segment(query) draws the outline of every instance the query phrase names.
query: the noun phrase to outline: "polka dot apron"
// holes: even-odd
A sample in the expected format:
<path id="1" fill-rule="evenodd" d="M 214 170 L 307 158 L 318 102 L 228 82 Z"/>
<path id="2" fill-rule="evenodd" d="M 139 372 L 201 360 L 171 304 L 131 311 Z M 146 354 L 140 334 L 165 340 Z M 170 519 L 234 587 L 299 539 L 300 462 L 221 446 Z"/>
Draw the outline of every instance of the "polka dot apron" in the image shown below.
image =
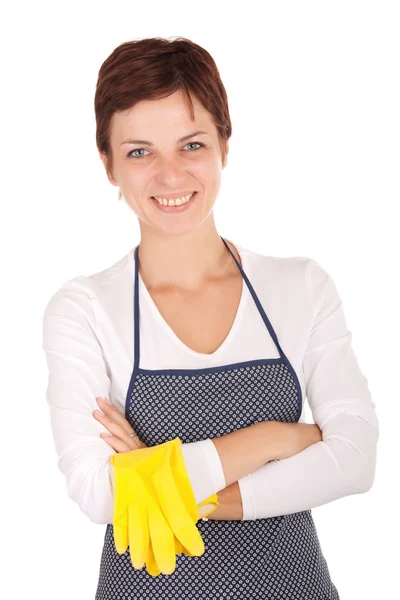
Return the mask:
<path id="1" fill-rule="evenodd" d="M 176 555 L 176 570 L 170 575 L 151 576 L 144 567 L 139 571 L 132 566 L 128 549 L 122 556 L 115 551 L 112 523 L 107 525 L 101 559 L 96 600 L 257 600 L 339 600 L 339 595 L 331 579 L 326 561 L 322 553 L 311 510 L 291 514 L 252 520 L 225 520 L 199 519 L 197 526 L 206 546 L 203 556 Z M 263 321 L 279 350 L 280 358 L 264 358 L 209 368 L 197 369 L 150 370 L 140 368 L 138 246 L 135 250 L 134 323 L 134 366 L 126 398 L 125 417 L 147 446 L 154 446 L 179 437 L 183 444 L 221 436 L 261 421 L 299 422 L 302 408 L 302 393 L 296 373 L 281 348 L 274 330 L 246 274 L 222 237 L 248 287 Z M 193 404 L 187 399 L 196 398 Z"/>

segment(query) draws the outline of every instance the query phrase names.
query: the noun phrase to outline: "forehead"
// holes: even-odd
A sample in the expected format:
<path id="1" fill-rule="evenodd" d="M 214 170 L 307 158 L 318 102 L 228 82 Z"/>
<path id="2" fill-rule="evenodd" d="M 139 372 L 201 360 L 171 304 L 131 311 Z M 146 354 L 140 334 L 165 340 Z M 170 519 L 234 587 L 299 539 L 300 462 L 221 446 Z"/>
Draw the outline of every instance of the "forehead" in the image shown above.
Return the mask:
<path id="1" fill-rule="evenodd" d="M 192 95 L 193 106 L 195 121 L 191 120 L 188 104 L 182 92 L 178 91 L 165 98 L 153 100 L 143 100 L 136 104 L 130 109 L 116 113 L 111 118 L 111 136 L 117 141 L 128 134 L 136 138 L 155 139 L 160 138 L 160 134 L 172 135 L 177 138 L 197 129 L 205 129 L 212 135 L 214 127 L 211 114 L 206 110 L 196 97 Z"/>

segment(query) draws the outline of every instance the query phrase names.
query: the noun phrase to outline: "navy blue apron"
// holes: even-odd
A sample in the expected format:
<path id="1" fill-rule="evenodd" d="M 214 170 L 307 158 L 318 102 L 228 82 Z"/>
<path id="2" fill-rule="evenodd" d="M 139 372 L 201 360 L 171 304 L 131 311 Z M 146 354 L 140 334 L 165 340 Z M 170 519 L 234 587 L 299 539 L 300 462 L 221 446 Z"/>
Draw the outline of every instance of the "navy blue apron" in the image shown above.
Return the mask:
<path id="1" fill-rule="evenodd" d="M 205 553 L 199 557 L 176 555 L 176 570 L 170 575 L 151 576 L 144 567 L 139 571 L 132 566 L 128 549 L 122 556 L 115 551 L 112 523 L 107 525 L 101 559 L 96 600 L 213 600 L 225 598 L 231 600 L 254 599 L 283 600 L 339 600 L 339 595 L 331 579 L 326 561 L 322 553 L 311 510 L 291 514 L 252 520 L 225 520 L 199 519 L 196 525 L 204 541 Z M 154 446 L 179 437 L 184 444 L 224 435 L 261 421 L 299 422 L 302 409 L 302 393 L 297 375 L 281 348 L 274 330 L 248 278 L 225 240 L 221 237 L 239 269 L 251 293 L 262 319 L 277 347 L 281 358 L 264 358 L 208 368 L 152 370 L 140 368 L 139 311 L 139 246 L 135 250 L 134 307 L 134 365 L 126 397 L 125 417 L 146 446 Z"/>

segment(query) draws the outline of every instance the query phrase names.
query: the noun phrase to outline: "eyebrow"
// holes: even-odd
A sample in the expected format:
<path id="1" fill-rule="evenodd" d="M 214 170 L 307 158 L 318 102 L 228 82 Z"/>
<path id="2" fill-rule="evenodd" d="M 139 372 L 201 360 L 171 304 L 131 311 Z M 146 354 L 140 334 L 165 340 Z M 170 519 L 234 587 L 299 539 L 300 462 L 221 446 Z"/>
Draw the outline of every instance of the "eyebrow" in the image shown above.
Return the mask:
<path id="1" fill-rule="evenodd" d="M 143 144 L 151 146 L 155 145 L 150 141 L 146 140 L 126 140 L 120 144 Z M 180 143 L 192 137 L 200 134 L 204 134 L 209 135 L 206 131 L 198 130 L 177 140 L 177 143 Z"/>

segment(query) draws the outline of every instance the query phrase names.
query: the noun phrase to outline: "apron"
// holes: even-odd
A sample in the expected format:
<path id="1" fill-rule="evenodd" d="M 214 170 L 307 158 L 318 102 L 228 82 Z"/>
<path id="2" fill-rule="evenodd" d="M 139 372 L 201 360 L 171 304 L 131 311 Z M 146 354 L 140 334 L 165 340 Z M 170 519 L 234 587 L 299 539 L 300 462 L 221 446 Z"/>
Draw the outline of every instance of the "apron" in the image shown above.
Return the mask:
<path id="1" fill-rule="evenodd" d="M 112 523 L 106 527 L 95 600 L 213 600 L 225 598 L 229 600 L 257 599 L 280 600 L 339 600 L 338 592 L 331 580 L 310 510 L 290 514 L 252 520 L 223 520 L 199 519 L 196 525 L 204 541 L 205 551 L 201 557 L 176 555 L 176 569 L 172 574 L 153 577 L 144 568 L 137 570 L 131 565 L 129 549 L 121 556 L 115 550 Z M 140 368 L 138 246 L 135 250 L 134 305 L 134 364 L 125 402 L 125 418 L 147 446 L 154 446 L 179 437 L 184 444 L 224 435 L 261 421 L 299 422 L 302 409 L 302 392 L 296 373 L 282 350 L 274 330 L 246 274 L 223 238 L 221 237 L 239 269 L 250 291 L 261 317 L 260 326 L 266 326 L 279 352 L 280 358 L 264 358 L 202 369 L 186 369 L 152 370 Z"/>

